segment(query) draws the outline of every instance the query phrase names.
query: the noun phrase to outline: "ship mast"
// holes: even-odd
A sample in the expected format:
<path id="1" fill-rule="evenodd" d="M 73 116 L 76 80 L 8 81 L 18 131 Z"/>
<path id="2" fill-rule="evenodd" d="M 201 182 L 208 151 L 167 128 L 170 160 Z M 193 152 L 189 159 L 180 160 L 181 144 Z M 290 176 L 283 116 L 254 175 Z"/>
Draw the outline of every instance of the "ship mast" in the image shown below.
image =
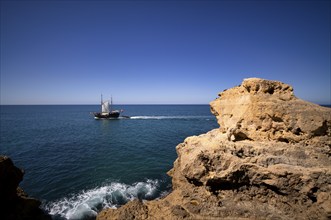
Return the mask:
<path id="1" fill-rule="evenodd" d="M 112 110 L 113 100 L 111 95 L 110 109 L 110 113 Z"/>
<path id="2" fill-rule="evenodd" d="M 101 113 L 103 109 L 102 110 L 103 102 L 103 95 L 101 93 Z"/>

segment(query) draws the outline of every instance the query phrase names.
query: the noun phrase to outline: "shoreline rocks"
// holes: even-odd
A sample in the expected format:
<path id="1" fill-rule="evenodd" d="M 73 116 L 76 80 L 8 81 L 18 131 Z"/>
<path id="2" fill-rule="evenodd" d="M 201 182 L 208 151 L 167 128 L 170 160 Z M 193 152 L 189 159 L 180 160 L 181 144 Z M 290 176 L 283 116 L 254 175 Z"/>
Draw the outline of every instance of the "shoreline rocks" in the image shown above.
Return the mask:
<path id="1" fill-rule="evenodd" d="M 114 219 L 331 219 L 331 109 L 319 106 L 299 99 L 294 96 L 292 87 L 280 82 L 254 78 L 244 80 L 241 85 L 222 92 L 217 99 L 210 103 L 212 112 L 217 118 L 220 128 L 212 130 L 205 134 L 189 137 L 176 147 L 178 156 L 173 167 L 168 173 L 172 177 L 173 191 L 164 198 L 152 201 L 132 201 L 117 209 L 105 209 L 97 216 L 97 220 Z"/>
<path id="2" fill-rule="evenodd" d="M 23 220 L 27 219 L 42 220 L 49 220 L 52 218 L 43 212 L 39 207 L 42 203 L 38 200 L 30 197 L 19 187 L 19 183 L 23 180 L 24 171 L 20 169 L 15 166 L 10 158 L 6 156 L 0 155 L 0 219 L 7 220 Z"/>

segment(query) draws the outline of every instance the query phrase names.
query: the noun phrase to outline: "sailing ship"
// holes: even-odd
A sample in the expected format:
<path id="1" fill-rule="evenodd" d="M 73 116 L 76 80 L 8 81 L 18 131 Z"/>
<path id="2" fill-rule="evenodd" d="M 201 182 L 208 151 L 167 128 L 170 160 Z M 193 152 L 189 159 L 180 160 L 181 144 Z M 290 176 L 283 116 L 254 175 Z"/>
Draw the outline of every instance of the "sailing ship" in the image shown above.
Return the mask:
<path id="1" fill-rule="evenodd" d="M 101 112 L 93 112 L 94 118 L 97 119 L 114 119 L 119 117 L 122 110 L 112 110 L 112 106 L 113 102 L 112 101 L 112 96 L 110 103 L 107 99 L 107 101 L 103 101 L 103 98 L 101 94 Z"/>

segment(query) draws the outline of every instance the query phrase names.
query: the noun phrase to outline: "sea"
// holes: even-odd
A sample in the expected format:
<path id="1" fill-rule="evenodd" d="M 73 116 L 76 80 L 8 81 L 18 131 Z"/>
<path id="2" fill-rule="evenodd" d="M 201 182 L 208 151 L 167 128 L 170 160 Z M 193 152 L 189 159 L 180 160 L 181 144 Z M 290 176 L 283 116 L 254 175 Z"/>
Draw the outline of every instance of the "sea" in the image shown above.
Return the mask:
<path id="1" fill-rule="evenodd" d="M 100 105 L 1 105 L 0 110 L 0 154 L 9 156 L 17 167 L 24 169 L 24 179 L 20 185 L 29 196 L 34 197 L 42 201 L 42 209 L 56 219 L 95 219 L 98 212 L 105 208 L 117 208 L 133 199 L 151 200 L 166 196 L 171 190 L 171 179 L 167 174 L 177 157 L 176 146 L 184 141 L 186 137 L 205 133 L 215 128 L 219 127 L 215 117 L 211 114 L 209 105 L 124 105 L 112 106 L 116 109 L 125 110 L 122 114 L 131 118 L 121 117 L 117 119 L 104 119 L 96 120 L 90 113 L 100 111 Z"/>

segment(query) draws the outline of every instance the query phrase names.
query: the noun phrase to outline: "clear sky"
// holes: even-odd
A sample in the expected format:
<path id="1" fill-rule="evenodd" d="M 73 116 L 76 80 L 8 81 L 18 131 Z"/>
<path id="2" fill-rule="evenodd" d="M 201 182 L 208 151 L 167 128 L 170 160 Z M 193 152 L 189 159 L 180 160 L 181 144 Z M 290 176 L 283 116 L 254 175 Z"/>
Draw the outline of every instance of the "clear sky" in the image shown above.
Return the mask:
<path id="1" fill-rule="evenodd" d="M 102 92 L 105 98 L 112 95 L 116 104 L 206 104 L 215 99 L 220 91 L 240 84 L 244 78 L 257 77 L 281 81 L 293 85 L 295 94 L 300 98 L 320 104 L 331 104 L 330 53 L 330 1 L 167 1 L 57 1 L 1 1 L 1 104 L 98 104 Z"/>

